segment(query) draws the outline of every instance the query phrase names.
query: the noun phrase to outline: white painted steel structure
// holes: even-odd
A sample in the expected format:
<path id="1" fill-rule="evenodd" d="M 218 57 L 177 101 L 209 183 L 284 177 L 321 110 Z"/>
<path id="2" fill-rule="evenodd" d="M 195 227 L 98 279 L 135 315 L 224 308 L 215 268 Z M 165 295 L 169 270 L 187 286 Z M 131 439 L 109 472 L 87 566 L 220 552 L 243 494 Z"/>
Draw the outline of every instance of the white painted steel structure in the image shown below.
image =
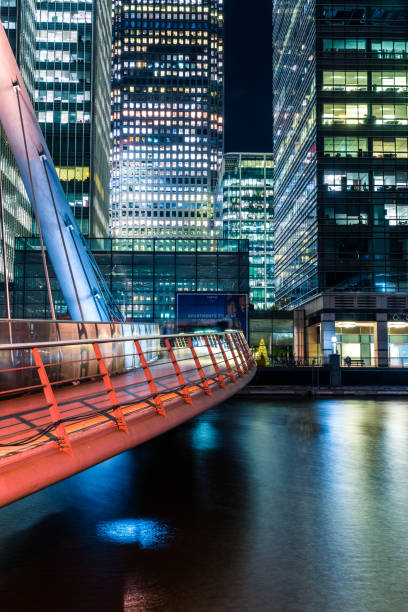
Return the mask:
<path id="1" fill-rule="evenodd" d="M 67 305 L 72 321 L 108 321 L 121 319 L 119 311 L 106 295 L 103 280 L 93 260 L 67 201 L 34 112 L 30 99 L 2 24 L 0 22 L 0 54 L 1 58 L 0 81 L 0 120 L 2 124 L 17 164 L 40 229 L 40 237 L 44 242 Z"/>

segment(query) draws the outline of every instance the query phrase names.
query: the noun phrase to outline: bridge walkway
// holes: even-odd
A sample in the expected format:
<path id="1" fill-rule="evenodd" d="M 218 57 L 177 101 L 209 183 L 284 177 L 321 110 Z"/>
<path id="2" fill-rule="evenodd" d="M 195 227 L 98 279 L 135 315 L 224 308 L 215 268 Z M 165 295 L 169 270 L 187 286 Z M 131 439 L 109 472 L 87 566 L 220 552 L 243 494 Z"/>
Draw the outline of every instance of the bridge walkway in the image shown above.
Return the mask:
<path id="1" fill-rule="evenodd" d="M 24 395 L 0 402 L 0 459 L 20 454 L 32 448 L 51 442 L 59 442 L 54 431 L 46 431 L 50 423 L 49 409 L 42 392 Z M 59 407 L 62 419 L 66 420 L 65 426 L 68 436 L 109 421 L 116 427 L 115 419 L 110 412 L 112 408 L 103 380 L 68 385 L 53 391 Z M 123 414 L 143 416 L 157 411 L 154 403 L 142 367 L 138 369 L 111 377 Z M 155 380 L 157 390 L 165 403 L 179 398 L 177 376 L 171 363 L 163 358 L 149 365 Z M 200 379 L 193 360 L 186 349 L 178 361 L 186 383 L 188 383 L 190 393 L 199 392 Z M 200 346 L 197 351 L 205 375 L 210 385 L 218 385 L 215 377 L 216 373 L 210 358 Z M 231 351 L 226 351 L 227 358 L 232 359 Z"/>
<path id="2" fill-rule="evenodd" d="M 141 367 L 105 376 L 92 370 L 92 375 L 78 383 L 75 378 L 67 382 L 66 378 L 54 381 L 48 385 L 51 395 L 47 395 L 47 385 L 30 385 L 27 393 L 10 396 L 10 391 L 0 391 L 0 398 L 6 396 L 0 403 L 0 506 L 13 501 L 135 446 L 189 419 L 239 392 L 253 378 L 256 368 L 248 347 L 238 335 L 222 334 L 215 337 L 194 338 L 196 345 L 178 347 L 174 344 L 168 352 L 160 350 L 159 358 L 148 363 L 141 358 Z M 51 373 L 56 363 L 46 363 L 46 369 Z M 53 414 L 51 403 L 58 409 L 58 421 Z M 115 339 L 109 346 L 120 343 L 121 339 Z M 44 362 L 47 351 L 43 348 Z"/>

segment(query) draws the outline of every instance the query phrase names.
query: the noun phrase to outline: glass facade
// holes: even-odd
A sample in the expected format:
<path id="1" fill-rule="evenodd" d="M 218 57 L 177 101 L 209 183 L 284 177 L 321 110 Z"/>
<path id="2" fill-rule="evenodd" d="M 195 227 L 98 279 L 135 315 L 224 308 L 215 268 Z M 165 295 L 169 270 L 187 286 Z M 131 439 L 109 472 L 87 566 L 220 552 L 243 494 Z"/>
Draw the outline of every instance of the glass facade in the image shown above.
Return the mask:
<path id="1" fill-rule="evenodd" d="M 117 304 L 128 321 L 161 322 L 175 322 L 176 294 L 180 292 L 215 292 L 248 293 L 248 244 L 247 240 L 185 239 L 119 239 L 89 238 L 89 244 L 98 265 Z M 15 280 L 13 290 L 13 317 L 18 318 L 50 318 L 39 241 L 35 238 L 24 238 L 16 240 Z M 66 317 L 67 309 L 57 282 L 50 265 L 51 282 L 57 317 Z"/>
<path id="2" fill-rule="evenodd" d="M 294 330 L 293 313 L 285 311 L 272 311 L 268 313 L 258 312 L 251 313 L 249 324 L 250 331 L 249 336 L 249 341 L 250 345 L 254 350 L 259 347 L 261 340 L 264 340 L 270 362 L 274 365 L 287 363 L 293 361 L 294 347 Z"/>
<path id="3" fill-rule="evenodd" d="M 110 62 L 111 46 L 111 3 L 107 0 L 73 0 L 69 2 L 36 0 L 36 86 L 35 99 L 38 119 L 68 201 L 74 209 L 75 215 L 84 234 L 108 235 L 109 201 Z"/>
<path id="4" fill-rule="evenodd" d="M 113 41 L 111 231 L 114 236 L 122 237 L 185 236 L 214 235 L 213 211 L 218 169 L 221 163 L 223 148 L 223 0 L 140 0 L 129 2 L 113 0 Z"/>
<path id="5" fill-rule="evenodd" d="M 31 205 L 27 197 L 26 192 L 2 127 L 0 125 L 0 164 L 5 216 L 5 231 L 8 269 L 10 280 L 13 276 L 14 246 L 14 240 L 16 236 L 22 236 L 31 234 L 32 221 Z M 34 10 L 34 0 L 23 0 L 19 2 L 15 0 L 0 0 L 0 12 L 1 20 L 18 63 L 28 91 L 30 96 L 33 96 L 35 47 Z M 4 293 L 0 290 L 0 316 L 5 316 L 4 299 Z M 0 280 L 4 280 L 3 275 L 2 250 L 0 247 Z"/>
<path id="6" fill-rule="evenodd" d="M 397 322 L 393 321 L 388 323 L 389 354 L 390 365 L 396 367 L 408 367 L 408 322 Z"/>
<path id="7" fill-rule="evenodd" d="M 249 258 L 250 302 L 256 310 L 268 310 L 274 305 L 273 235 L 273 154 L 259 153 L 232 153 L 225 155 L 219 177 L 218 191 L 217 214 L 221 214 L 223 238 L 247 239 L 249 243 Z"/>
<path id="8" fill-rule="evenodd" d="M 374 1 L 359 4 L 349 1 L 327 3 L 323 0 L 276 2 L 274 9 L 274 67 L 275 253 L 276 300 L 279 306 L 292 308 L 307 302 L 312 296 L 326 291 L 383 292 L 408 292 L 408 271 L 406 263 L 408 252 L 408 89 L 408 9 L 405 2 L 398 0 L 390 6 Z"/>

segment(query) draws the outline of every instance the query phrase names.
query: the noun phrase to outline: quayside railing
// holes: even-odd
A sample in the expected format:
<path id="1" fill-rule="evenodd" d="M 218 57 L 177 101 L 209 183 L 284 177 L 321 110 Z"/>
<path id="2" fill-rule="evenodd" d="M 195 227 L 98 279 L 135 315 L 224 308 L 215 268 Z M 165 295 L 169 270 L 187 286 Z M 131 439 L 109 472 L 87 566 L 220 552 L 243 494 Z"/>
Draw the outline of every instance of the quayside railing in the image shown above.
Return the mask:
<path id="1" fill-rule="evenodd" d="M 114 420 L 118 429 L 127 432 L 127 419 L 135 410 L 152 409 L 165 418 L 169 403 L 176 399 L 192 405 L 198 391 L 211 396 L 215 389 L 233 385 L 257 366 L 242 331 L 229 331 L 224 333 L 205 333 L 112 338 L 104 338 L 10 344 L 0 344 L 0 449 L 35 445 L 53 435 L 61 449 L 70 452 L 69 434 L 79 429 Z M 24 399 L 41 397 L 41 401 L 27 410 L 30 414 L 30 431 L 18 418 L 11 428 L 6 426 L 13 418 L 9 401 L 15 402 L 16 411 L 24 409 Z M 74 410 L 69 398 L 74 395 Z"/>

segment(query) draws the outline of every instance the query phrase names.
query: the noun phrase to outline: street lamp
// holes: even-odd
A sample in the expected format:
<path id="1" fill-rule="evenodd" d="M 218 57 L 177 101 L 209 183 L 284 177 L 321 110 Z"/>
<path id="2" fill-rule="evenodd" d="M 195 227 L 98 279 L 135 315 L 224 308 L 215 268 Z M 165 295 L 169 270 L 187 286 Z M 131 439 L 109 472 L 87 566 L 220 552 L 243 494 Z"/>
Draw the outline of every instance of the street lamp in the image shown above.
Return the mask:
<path id="1" fill-rule="evenodd" d="M 334 335 L 331 339 L 331 340 L 333 347 L 333 354 L 337 354 L 337 337 L 335 336 Z"/>

